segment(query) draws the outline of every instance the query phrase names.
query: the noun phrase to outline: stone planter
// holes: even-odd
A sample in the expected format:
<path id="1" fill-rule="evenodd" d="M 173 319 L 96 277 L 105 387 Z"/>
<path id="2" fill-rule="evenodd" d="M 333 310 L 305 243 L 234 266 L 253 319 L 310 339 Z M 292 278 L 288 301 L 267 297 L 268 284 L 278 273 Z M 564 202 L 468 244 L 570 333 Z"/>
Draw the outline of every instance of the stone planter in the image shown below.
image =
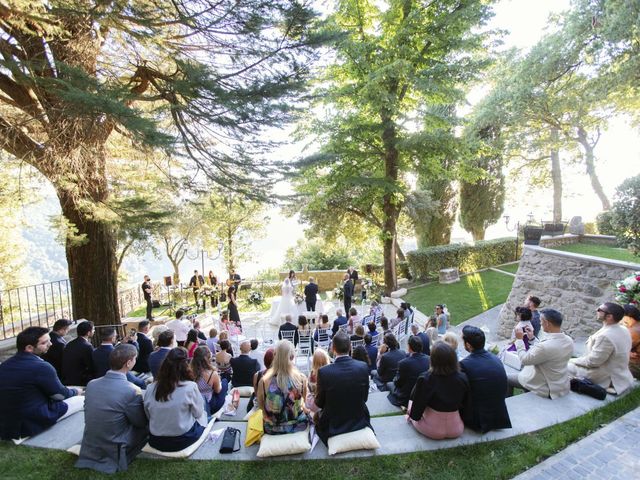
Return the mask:
<path id="1" fill-rule="evenodd" d="M 455 283 L 460 281 L 458 269 L 456 268 L 450 268 L 446 269 L 439 270 L 439 284 L 448 284 Z"/>

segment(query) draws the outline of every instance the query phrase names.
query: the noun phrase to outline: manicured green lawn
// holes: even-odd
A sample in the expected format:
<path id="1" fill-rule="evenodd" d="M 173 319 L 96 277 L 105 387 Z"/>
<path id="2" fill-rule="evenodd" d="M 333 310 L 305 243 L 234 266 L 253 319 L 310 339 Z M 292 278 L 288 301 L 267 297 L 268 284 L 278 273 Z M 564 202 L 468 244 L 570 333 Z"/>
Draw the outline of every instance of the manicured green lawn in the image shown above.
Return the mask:
<path id="1" fill-rule="evenodd" d="M 452 284 L 444 285 L 436 282 L 410 290 L 404 298 L 426 315 L 432 314 L 436 304 L 446 304 L 449 310 L 451 323 L 456 325 L 506 301 L 507 297 L 510 292 L 514 278 L 508 275 L 492 271 L 484 271 L 484 272 L 463 276 L 459 282 Z"/>
<path id="2" fill-rule="evenodd" d="M 580 243 L 576 244 L 570 244 L 557 247 L 553 249 L 574 253 L 600 257 L 616 260 L 631 262 L 640 264 L 640 257 L 633 256 L 627 249 L 593 244 Z"/>
<path id="3" fill-rule="evenodd" d="M 517 271 L 519 267 L 519 263 L 512 263 L 514 264 L 502 265 L 498 266 L 494 268 L 514 274 L 516 274 Z"/>
<path id="4" fill-rule="evenodd" d="M 330 461 L 265 461 L 243 462 L 136 459 L 127 473 L 110 476 L 73 468 L 75 457 L 64 452 L 25 447 L 17 447 L 7 442 L 0 442 L 0 474 L 3 479 L 65 480 L 105 478 L 145 480 L 209 478 L 265 480 L 270 479 L 330 479 L 362 478 L 369 480 L 402 478 L 411 479 L 435 478 L 456 480 L 467 479 L 509 479 L 529 468 L 636 407 L 640 401 L 640 388 L 615 402 L 576 419 L 532 433 L 501 441 L 485 442 L 451 449 L 396 455 L 367 457 L 358 459 L 334 459 Z"/>

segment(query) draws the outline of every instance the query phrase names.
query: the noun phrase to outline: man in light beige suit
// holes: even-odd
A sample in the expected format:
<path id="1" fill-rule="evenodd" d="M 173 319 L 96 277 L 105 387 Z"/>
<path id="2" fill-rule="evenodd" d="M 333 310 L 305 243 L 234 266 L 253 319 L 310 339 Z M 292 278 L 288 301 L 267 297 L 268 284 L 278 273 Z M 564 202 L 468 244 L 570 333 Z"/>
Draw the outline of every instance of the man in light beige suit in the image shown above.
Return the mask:
<path id="1" fill-rule="evenodd" d="M 629 357 L 632 342 L 629 330 L 619 323 L 624 315 L 624 308 L 617 304 L 608 302 L 598 307 L 597 312 L 598 318 L 603 324 L 602 328 L 588 338 L 586 355 L 571 360 L 569 366 L 569 372 L 571 376 L 587 378 L 606 389 L 612 387 L 618 395 L 623 392 L 633 383 L 633 377 L 628 367 Z"/>
<path id="2" fill-rule="evenodd" d="M 524 333 L 521 328 L 515 331 L 517 353 L 523 367 L 521 372 L 508 374 L 508 396 L 513 395 L 513 387 L 523 388 L 542 397 L 556 399 L 569 393 L 570 387 L 567 363 L 573 352 L 573 339 L 561 332 L 563 318 L 561 313 L 552 309 L 545 309 L 541 312 L 541 327 L 547 334 L 541 341 L 537 342 L 527 351 L 523 340 Z"/>

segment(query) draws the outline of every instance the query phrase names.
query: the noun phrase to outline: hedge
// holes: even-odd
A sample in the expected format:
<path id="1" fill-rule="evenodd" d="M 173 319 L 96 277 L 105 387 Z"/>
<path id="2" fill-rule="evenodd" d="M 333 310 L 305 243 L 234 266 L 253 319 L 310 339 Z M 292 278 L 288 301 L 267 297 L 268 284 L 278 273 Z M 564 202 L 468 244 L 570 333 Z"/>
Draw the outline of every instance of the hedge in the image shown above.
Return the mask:
<path id="1" fill-rule="evenodd" d="M 457 267 L 460 273 L 469 273 L 485 268 L 517 260 L 515 256 L 515 238 L 502 238 L 494 240 L 478 241 L 473 245 L 469 244 L 454 244 L 429 247 L 408 252 L 407 257 L 410 271 L 413 277 L 424 280 L 438 277 L 439 270 Z M 519 253 L 523 250 L 519 247 Z"/>
<path id="2" fill-rule="evenodd" d="M 369 265 L 367 269 L 366 265 L 362 267 L 361 272 L 364 272 L 365 276 L 369 276 L 373 278 L 377 283 L 384 284 L 384 265 Z M 410 272 L 409 263 L 406 261 L 396 261 L 396 276 L 399 278 L 406 278 L 410 280 L 412 279 Z M 366 271 L 369 270 L 369 273 Z"/>

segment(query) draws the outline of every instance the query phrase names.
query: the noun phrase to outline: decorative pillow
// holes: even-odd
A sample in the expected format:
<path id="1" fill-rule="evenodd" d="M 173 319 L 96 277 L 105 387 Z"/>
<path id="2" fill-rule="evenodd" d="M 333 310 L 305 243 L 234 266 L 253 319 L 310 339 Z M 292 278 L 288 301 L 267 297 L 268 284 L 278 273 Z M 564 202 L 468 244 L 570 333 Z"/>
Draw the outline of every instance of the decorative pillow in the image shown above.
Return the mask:
<path id="1" fill-rule="evenodd" d="M 215 422 L 215 419 L 212 419 L 207 425 L 199 439 L 196 442 L 182 450 L 174 452 L 164 452 L 157 450 L 149 445 L 148 442 L 142 450 L 143 452 L 164 457 L 171 458 L 186 458 L 192 455 L 202 444 L 207 438 Z"/>
<path id="2" fill-rule="evenodd" d="M 380 448 L 380 445 L 373 431 L 368 427 L 364 428 L 364 429 L 335 436 L 328 439 L 328 451 L 329 455 L 356 450 L 367 450 Z"/>
<path id="3" fill-rule="evenodd" d="M 251 397 L 254 391 L 253 387 L 249 386 L 243 386 L 239 387 L 235 387 L 240 393 L 240 397 Z"/>
<path id="4" fill-rule="evenodd" d="M 75 444 L 67 449 L 66 451 L 74 455 L 79 456 L 79 455 L 81 448 L 81 444 Z"/>
<path id="5" fill-rule="evenodd" d="M 265 457 L 289 455 L 304 453 L 310 450 L 311 446 L 309 439 L 309 434 L 308 429 L 304 431 L 289 434 L 273 435 L 263 435 L 260 442 L 260 448 L 257 453 L 257 457 Z"/>

